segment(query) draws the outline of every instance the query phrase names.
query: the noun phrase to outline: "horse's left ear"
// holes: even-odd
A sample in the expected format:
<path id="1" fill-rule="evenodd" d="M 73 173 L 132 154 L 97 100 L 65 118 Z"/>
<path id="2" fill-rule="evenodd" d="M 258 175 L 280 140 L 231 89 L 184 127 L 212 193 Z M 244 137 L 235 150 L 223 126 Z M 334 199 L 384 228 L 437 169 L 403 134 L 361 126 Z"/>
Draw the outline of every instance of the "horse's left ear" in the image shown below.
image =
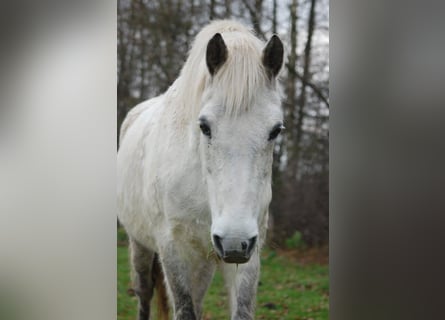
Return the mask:
<path id="1" fill-rule="evenodd" d="M 267 44 L 263 51 L 263 56 L 262 60 L 263 64 L 271 77 L 277 76 L 282 66 L 283 62 L 284 49 L 283 44 L 279 37 L 277 35 L 273 35 Z"/>
<path id="2" fill-rule="evenodd" d="M 227 48 L 223 39 L 220 33 L 216 33 L 210 40 L 207 46 L 206 55 L 206 60 L 207 66 L 211 75 L 214 75 L 221 65 L 226 61 L 227 57 Z"/>

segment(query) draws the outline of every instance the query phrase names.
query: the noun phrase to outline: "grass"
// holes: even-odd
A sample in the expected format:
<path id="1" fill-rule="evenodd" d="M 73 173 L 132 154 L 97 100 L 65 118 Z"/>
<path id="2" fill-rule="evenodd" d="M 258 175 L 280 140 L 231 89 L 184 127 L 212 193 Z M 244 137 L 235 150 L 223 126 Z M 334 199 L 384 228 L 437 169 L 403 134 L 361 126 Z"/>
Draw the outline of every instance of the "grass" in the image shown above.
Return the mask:
<path id="1" fill-rule="evenodd" d="M 266 247 L 262 252 L 261 277 L 258 289 L 256 319 L 264 319 L 321 320 L 329 318 L 329 290 L 328 265 L 315 263 L 301 264 L 289 255 L 279 253 Z M 122 244 L 117 247 L 118 267 L 118 279 L 117 306 L 118 320 L 136 319 L 137 299 L 129 294 L 130 282 L 130 270 L 128 262 L 128 248 Z M 204 302 L 204 320 L 229 319 L 228 302 L 221 274 L 217 272 Z"/>

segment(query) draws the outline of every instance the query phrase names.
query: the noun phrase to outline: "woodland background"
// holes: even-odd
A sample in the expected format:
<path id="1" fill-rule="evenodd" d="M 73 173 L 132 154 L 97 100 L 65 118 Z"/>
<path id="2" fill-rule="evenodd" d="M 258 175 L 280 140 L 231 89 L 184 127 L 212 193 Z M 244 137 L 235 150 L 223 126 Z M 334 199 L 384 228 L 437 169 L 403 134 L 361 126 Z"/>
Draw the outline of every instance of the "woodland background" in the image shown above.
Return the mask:
<path id="1" fill-rule="evenodd" d="M 285 114 L 285 131 L 277 142 L 274 153 L 273 198 L 270 209 L 271 223 L 269 234 L 269 244 L 280 247 L 287 244 L 317 246 L 328 244 L 329 211 L 329 0 L 238 0 L 118 0 L 118 69 L 117 97 L 118 101 L 117 120 L 119 128 L 127 112 L 138 103 L 164 92 L 178 76 L 194 37 L 204 25 L 215 19 L 235 19 L 251 27 L 260 38 L 266 41 L 273 34 L 278 34 L 285 44 L 285 64 L 280 77 L 283 90 L 282 104 Z"/>

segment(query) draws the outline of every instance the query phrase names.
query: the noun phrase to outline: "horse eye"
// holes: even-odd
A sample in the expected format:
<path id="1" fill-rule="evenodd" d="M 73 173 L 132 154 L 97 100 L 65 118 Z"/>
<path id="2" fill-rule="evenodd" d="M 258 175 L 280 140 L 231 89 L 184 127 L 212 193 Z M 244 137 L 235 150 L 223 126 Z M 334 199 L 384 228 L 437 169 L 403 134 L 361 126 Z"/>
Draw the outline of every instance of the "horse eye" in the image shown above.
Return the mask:
<path id="1" fill-rule="evenodd" d="M 269 135 L 269 139 L 268 140 L 270 141 L 275 139 L 281 132 L 284 128 L 282 124 L 275 126 L 273 130 L 271 131 Z"/>
<path id="2" fill-rule="evenodd" d="M 211 130 L 209 126 L 205 123 L 200 123 L 200 128 L 203 134 L 209 137 L 210 139 L 211 135 Z"/>

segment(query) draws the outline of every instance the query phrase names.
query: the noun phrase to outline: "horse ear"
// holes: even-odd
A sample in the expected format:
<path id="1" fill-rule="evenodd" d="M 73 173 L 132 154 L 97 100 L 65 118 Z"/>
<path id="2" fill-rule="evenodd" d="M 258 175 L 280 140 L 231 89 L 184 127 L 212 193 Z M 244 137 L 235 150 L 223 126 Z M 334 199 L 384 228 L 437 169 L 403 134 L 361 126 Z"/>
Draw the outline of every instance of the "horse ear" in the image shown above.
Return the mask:
<path id="1" fill-rule="evenodd" d="M 220 66 L 226 61 L 227 57 L 227 48 L 222 37 L 220 33 L 216 33 L 209 42 L 207 46 L 206 56 L 206 60 L 207 66 L 211 75 L 214 75 Z"/>
<path id="2" fill-rule="evenodd" d="M 279 72 L 282 66 L 283 62 L 284 49 L 283 44 L 279 37 L 277 35 L 273 35 L 267 44 L 263 51 L 263 57 L 262 61 L 268 73 L 272 77 L 276 77 Z"/>

